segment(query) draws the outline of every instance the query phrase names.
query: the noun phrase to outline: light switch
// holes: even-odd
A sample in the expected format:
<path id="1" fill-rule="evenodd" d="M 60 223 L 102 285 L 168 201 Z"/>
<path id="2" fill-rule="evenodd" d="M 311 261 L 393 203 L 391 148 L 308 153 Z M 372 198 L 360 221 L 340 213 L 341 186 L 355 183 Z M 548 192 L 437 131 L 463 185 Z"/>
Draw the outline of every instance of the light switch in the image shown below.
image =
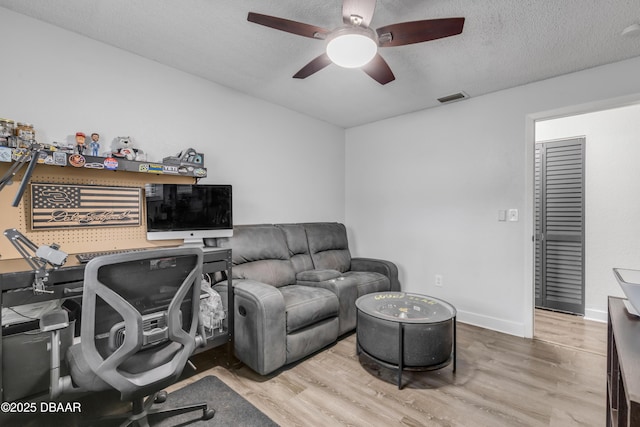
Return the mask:
<path id="1" fill-rule="evenodd" d="M 498 213 L 498 221 L 506 221 L 507 213 L 507 211 L 505 210 L 499 210 Z"/>
<path id="2" fill-rule="evenodd" d="M 518 209 L 509 209 L 508 212 L 508 221 L 512 221 L 513 222 L 518 221 Z"/>

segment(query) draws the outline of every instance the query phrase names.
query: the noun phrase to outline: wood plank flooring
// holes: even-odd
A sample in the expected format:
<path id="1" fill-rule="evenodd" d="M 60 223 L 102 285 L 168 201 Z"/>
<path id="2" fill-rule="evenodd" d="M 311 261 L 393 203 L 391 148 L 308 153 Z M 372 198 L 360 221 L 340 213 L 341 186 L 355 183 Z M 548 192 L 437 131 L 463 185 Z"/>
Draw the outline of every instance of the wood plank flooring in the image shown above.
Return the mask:
<path id="1" fill-rule="evenodd" d="M 580 316 L 571 315 L 547 310 L 535 309 L 535 325 L 534 338 L 556 344 L 606 355 L 606 350 L 607 330 L 606 323 L 587 320 Z"/>
<path id="2" fill-rule="evenodd" d="M 282 426 L 510 426 L 601 426 L 605 424 L 606 344 L 599 336 L 606 333 L 606 323 L 584 324 L 583 332 L 578 325 L 563 329 L 571 336 L 583 336 L 582 341 L 574 338 L 570 341 L 553 334 L 558 343 L 540 339 L 524 339 L 464 324 L 458 323 L 458 363 L 455 375 L 450 366 L 437 371 L 423 372 L 407 372 L 403 375 L 404 389 L 398 390 L 396 384 L 396 372 L 378 366 L 355 353 L 355 334 L 345 337 L 332 346 L 298 363 L 265 377 L 256 374 L 243 364 L 230 362 L 223 348 L 196 355 L 193 360 L 198 367 L 197 373 L 175 385 L 169 391 L 182 387 L 206 375 L 215 375 Z M 543 313 L 537 321 L 542 337 L 546 328 L 553 333 L 552 324 L 559 322 L 558 318 Z"/>

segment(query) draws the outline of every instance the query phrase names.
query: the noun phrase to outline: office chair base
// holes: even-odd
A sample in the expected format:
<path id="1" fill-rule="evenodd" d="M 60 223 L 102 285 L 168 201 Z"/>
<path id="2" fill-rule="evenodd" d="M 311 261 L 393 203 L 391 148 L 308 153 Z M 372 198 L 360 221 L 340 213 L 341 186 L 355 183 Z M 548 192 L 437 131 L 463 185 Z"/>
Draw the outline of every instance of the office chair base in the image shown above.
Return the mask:
<path id="1" fill-rule="evenodd" d="M 155 394 L 153 402 L 156 404 L 160 404 L 165 402 L 168 396 L 165 390 L 158 392 Z"/>
<path id="2" fill-rule="evenodd" d="M 111 416 L 104 417 L 88 424 L 92 426 L 103 424 L 113 426 L 118 421 L 122 421 L 121 427 L 129 426 L 150 427 L 149 419 L 153 420 L 154 423 L 163 419 L 194 411 L 202 410 L 202 416 L 197 418 L 180 425 L 183 425 L 200 420 L 208 420 L 213 418 L 216 410 L 208 408 L 207 403 L 191 404 L 173 408 L 150 408 L 154 403 L 162 403 L 166 400 L 167 396 L 166 392 L 161 391 L 145 399 L 141 398 L 132 401 L 132 412 L 125 413 Z"/>
<path id="3" fill-rule="evenodd" d="M 200 420 L 208 420 L 213 418 L 215 414 L 215 410 L 208 408 L 206 403 L 201 403 L 199 404 L 194 404 L 182 406 L 177 408 L 173 408 L 153 410 L 153 409 L 147 412 L 147 417 L 151 419 L 155 422 L 163 419 L 172 417 L 181 414 L 193 411 L 202 410 L 202 417 L 194 419 L 190 422 L 194 422 Z M 135 423 L 138 421 L 133 421 L 128 425 L 140 425 Z"/>

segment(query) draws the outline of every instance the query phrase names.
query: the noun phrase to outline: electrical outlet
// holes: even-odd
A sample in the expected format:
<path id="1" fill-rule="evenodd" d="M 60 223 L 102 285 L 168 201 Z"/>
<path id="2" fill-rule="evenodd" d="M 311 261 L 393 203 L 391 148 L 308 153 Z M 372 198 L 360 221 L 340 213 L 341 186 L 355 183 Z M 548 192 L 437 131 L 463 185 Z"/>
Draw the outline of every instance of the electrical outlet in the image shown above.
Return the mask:
<path id="1" fill-rule="evenodd" d="M 441 287 L 443 286 L 443 276 L 438 274 L 436 275 L 435 276 L 435 285 Z"/>
<path id="2" fill-rule="evenodd" d="M 518 209 L 509 209 L 508 212 L 508 220 L 514 222 L 518 221 L 519 214 Z"/>

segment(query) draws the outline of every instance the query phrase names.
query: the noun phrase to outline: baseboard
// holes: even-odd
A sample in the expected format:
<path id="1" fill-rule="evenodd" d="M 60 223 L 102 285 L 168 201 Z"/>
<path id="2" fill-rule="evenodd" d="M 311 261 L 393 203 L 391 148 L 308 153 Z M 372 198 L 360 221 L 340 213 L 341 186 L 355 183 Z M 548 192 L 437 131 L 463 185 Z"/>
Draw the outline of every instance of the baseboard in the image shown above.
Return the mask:
<path id="1" fill-rule="evenodd" d="M 524 326 L 523 324 L 489 316 L 481 315 L 474 313 L 457 310 L 457 321 L 491 330 L 521 337 L 525 337 L 524 330 Z"/>
<path id="2" fill-rule="evenodd" d="M 608 313 L 607 311 L 592 309 L 585 309 L 585 313 L 584 318 L 585 320 L 589 320 L 606 323 L 607 321 Z"/>
<path id="3" fill-rule="evenodd" d="M 459 310 L 457 310 L 457 321 L 468 324 L 520 337 L 524 337 L 524 326 L 522 323 L 514 322 L 502 319 Z M 584 319 L 587 320 L 607 323 L 607 311 L 605 311 L 594 309 L 585 309 Z"/>

